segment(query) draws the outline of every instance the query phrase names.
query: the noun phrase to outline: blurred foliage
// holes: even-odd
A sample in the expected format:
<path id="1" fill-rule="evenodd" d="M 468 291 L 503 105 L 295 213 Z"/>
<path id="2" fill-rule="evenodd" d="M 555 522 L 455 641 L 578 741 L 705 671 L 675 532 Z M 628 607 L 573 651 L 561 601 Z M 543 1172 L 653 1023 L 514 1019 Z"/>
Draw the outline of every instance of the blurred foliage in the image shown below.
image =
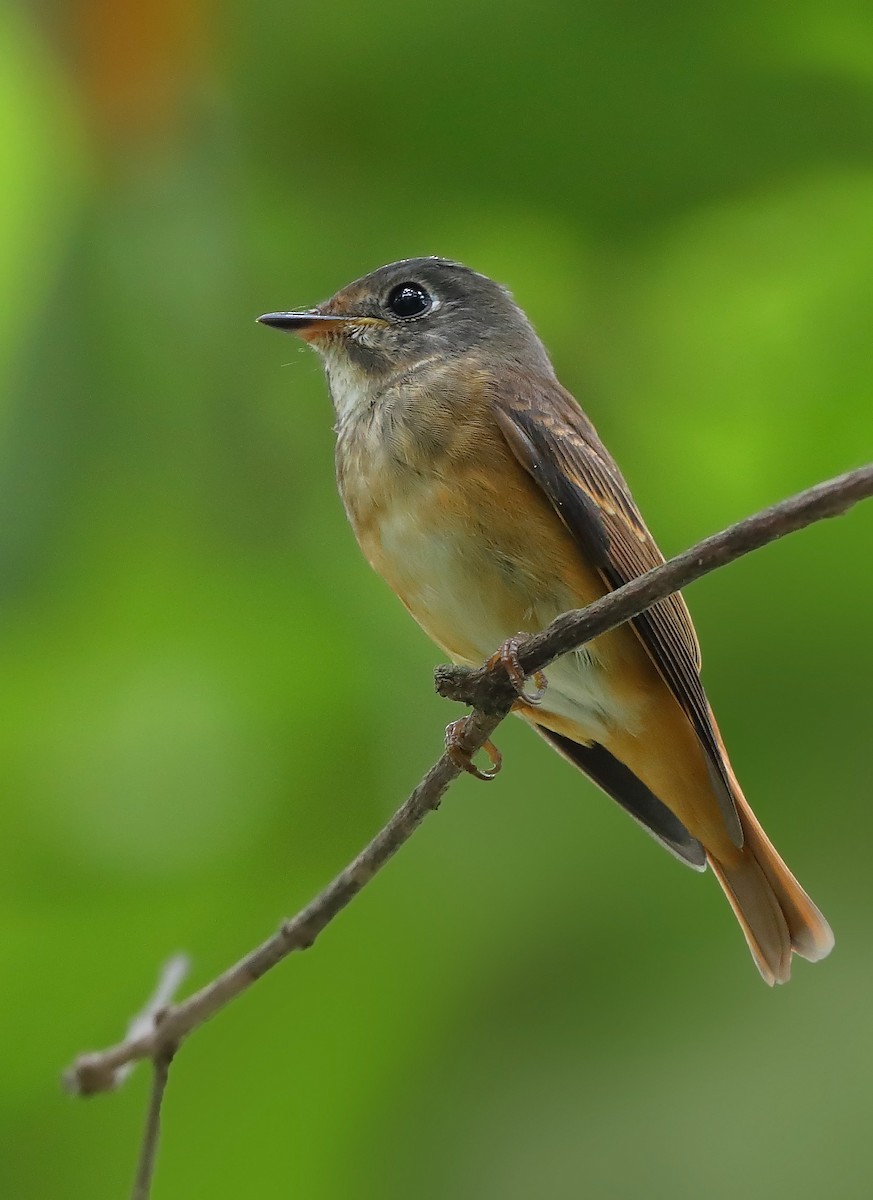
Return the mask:
<path id="1" fill-rule="evenodd" d="M 448 713 L 428 677 L 438 656 L 359 557 L 333 489 L 330 409 L 315 358 L 252 323 L 258 312 L 314 302 L 380 262 L 428 252 L 457 257 L 511 285 L 624 468 L 667 552 L 801 487 L 870 458 L 873 429 L 873 9 L 858 4 L 524 3 L 344 4 L 72 0 L 0 8 L 0 156 L 5 198 L 0 234 L 0 481 L 0 593 L 3 955 L 0 1195 L 58 1200 L 123 1196 L 132 1172 L 148 1078 L 141 1069 L 119 1095 L 84 1105 L 60 1094 L 57 1072 L 78 1050 L 110 1041 L 146 995 L 159 963 L 180 945 L 192 950 L 198 985 L 271 930 L 352 855 L 435 757 Z M 749 798 L 838 933 L 834 957 L 773 994 L 762 986 L 715 882 L 684 871 L 520 725 L 500 730 L 508 768 L 492 788 L 463 781 L 416 839 L 306 956 L 280 969 L 186 1046 L 172 1075 L 155 1200 L 198 1196 L 437 1197 L 868 1197 L 873 1189 L 869 1144 L 871 1056 L 870 690 L 871 510 L 809 530 L 702 581 L 689 594 L 705 650 L 707 683 Z"/>

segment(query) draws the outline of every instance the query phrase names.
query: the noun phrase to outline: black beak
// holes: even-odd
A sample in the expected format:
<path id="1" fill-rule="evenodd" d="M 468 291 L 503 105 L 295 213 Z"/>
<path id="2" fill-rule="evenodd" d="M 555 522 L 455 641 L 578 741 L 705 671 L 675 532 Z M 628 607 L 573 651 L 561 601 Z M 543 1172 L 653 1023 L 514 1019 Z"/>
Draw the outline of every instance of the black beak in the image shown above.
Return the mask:
<path id="1" fill-rule="evenodd" d="M 355 319 L 347 316 L 337 316 L 320 314 L 312 312 L 275 312 L 259 316 L 256 322 L 290 332 L 299 332 L 318 324 L 332 324 L 344 322 Z"/>

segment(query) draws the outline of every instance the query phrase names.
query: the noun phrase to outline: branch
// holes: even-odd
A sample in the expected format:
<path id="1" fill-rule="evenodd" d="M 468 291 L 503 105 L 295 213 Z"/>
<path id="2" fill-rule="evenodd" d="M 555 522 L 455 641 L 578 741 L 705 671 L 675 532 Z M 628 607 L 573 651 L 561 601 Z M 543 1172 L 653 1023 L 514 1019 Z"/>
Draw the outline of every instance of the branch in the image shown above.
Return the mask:
<path id="1" fill-rule="evenodd" d="M 65 1076 L 69 1089 L 83 1096 L 110 1089 L 119 1081 L 119 1072 L 142 1058 L 157 1061 L 176 1050 L 181 1041 L 292 952 L 306 949 L 414 833 L 427 814 L 437 809 L 446 790 L 462 769 L 444 753 L 379 833 L 325 889 L 274 934 L 228 970 L 187 999 L 164 1010 L 158 1023 L 130 1034 L 124 1041 L 103 1051 L 79 1056 Z M 602 598 L 584 610 L 562 614 L 542 633 L 525 640 L 519 651 L 520 663 L 528 675 L 548 665 L 554 658 L 580 646 L 642 612 L 651 605 L 715 569 L 806 525 L 843 513 L 860 500 L 873 495 L 873 463 L 793 496 L 708 538 L 682 554 Z M 475 705 L 460 738 L 460 748 L 472 754 L 483 747 L 518 696 L 503 667 L 475 669 L 443 667 L 436 672 L 439 693 Z"/>
<path id="2" fill-rule="evenodd" d="M 557 617 L 545 631 L 525 639 L 519 648 L 518 659 L 527 677 L 549 665 L 554 659 L 629 620 L 672 593 L 744 555 L 822 519 L 840 516 L 861 500 L 873 496 L 873 462 L 802 491 L 707 538 L 662 565 L 633 580 L 581 610 L 572 610 Z M 435 671 L 437 693 L 492 714 L 504 714 L 518 695 L 504 670 L 442 666 Z"/>
<path id="3" fill-rule="evenodd" d="M 166 1046 L 176 1045 L 292 952 L 309 948 L 319 934 L 361 890 L 411 836 L 427 814 L 437 808 L 448 786 L 462 771 L 445 753 L 373 840 L 310 904 L 281 926 L 279 930 L 224 973 L 184 1001 L 165 1010 L 159 1027 L 133 1034 L 108 1050 L 80 1055 L 63 1077 L 66 1087 L 75 1094 L 90 1095 L 114 1088 L 119 1070 L 134 1062 L 157 1056 Z M 463 743 L 472 753 L 488 738 L 500 719 L 474 713 Z"/>
<path id="4" fill-rule="evenodd" d="M 152 1087 L 135 1180 L 130 1200 L 149 1200 L 151 1186 L 159 1141 L 161 1110 L 169 1073 L 169 1069 L 175 1052 L 173 1047 L 168 1047 L 155 1055 L 153 1066 L 153 1074 Z"/>

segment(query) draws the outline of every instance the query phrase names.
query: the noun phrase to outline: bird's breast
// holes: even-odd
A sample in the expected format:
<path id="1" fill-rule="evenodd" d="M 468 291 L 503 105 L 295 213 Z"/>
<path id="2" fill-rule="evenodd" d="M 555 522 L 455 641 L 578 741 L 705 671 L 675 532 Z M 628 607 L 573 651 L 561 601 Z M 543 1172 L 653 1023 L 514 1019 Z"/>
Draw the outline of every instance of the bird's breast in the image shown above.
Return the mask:
<path id="1" fill-rule="evenodd" d="M 457 662 L 477 666 L 511 635 L 544 629 L 559 613 L 591 602 L 605 591 L 602 579 L 581 560 L 577 546 L 539 489 L 519 467 L 497 428 L 480 421 L 473 435 L 466 425 L 459 436 L 429 437 L 429 453 L 416 453 L 408 440 L 373 414 L 353 429 L 341 429 L 337 450 L 337 477 L 346 510 L 364 554 L 429 636 Z M 614 693 L 603 668 L 618 640 L 609 635 L 581 652 L 565 657 L 549 669 L 551 707 L 586 722 L 595 734 L 627 706 Z"/>
<path id="2" fill-rule="evenodd" d="M 369 426 L 359 430 L 355 439 L 341 439 L 338 445 L 338 481 L 346 510 L 364 554 L 426 631 L 451 655 L 465 661 L 478 662 L 508 635 L 503 629 L 535 601 L 536 584 L 520 556 L 507 553 L 502 547 L 494 484 L 453 453 L 449 445 L 435 449 L 436 439 L 430 438 L 430 453 L 417 454 L 411 439 L 396 428 L 386 431 Z"/>

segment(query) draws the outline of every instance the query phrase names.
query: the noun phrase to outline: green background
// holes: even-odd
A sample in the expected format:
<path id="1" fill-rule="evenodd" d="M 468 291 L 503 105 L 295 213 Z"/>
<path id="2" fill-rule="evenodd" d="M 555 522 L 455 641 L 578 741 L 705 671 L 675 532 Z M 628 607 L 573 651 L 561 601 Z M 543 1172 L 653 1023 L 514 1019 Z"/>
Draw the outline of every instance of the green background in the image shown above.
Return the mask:
<path id="1" fill-rule="evenodd" d="M 198 986 L 270 932 L 359 850 L 436 756 L 453 709 L 431 691 L 435 651 L 360 557 L 334 491 L 330 408 L 315 356 L 252 320 L 259 312 L 314 303 L 381 262 L 429 252 L 459 258 L 510 285 L 623 467 L 666 553 L 807 485 L 870 459 L 873 439 L 873 11 L 855 3 L 483 3 L 402 4 L 78 0 L 0 10 L 0 486 L 0 835 L 0 1195 L 12 1198 L 119 1198 L 130 1184 L 149 1077 L 140 1068 L 119 1094 L 84 1103 L 61 1094 L 58 1074 L 76 1052 L 115 1040 L 172 950 L 190 950 Z M 873 981 L 871 848 L 872 505 L 751 556 L 690 588 L 711 697 L 749 800 L 836 930 L 835 955 L 775 992 L 763 987 L 714 879 L 685 871 L 518 722 L 498 731 L 506 768 L 495 785 L 462 780 L 409 846 L 307 955 L 287 962 L 187 1044 L 172 1071 L 154 1200 L 197 1197 L 411 1198 L 868 1197 L 873 1193 Z"/>

